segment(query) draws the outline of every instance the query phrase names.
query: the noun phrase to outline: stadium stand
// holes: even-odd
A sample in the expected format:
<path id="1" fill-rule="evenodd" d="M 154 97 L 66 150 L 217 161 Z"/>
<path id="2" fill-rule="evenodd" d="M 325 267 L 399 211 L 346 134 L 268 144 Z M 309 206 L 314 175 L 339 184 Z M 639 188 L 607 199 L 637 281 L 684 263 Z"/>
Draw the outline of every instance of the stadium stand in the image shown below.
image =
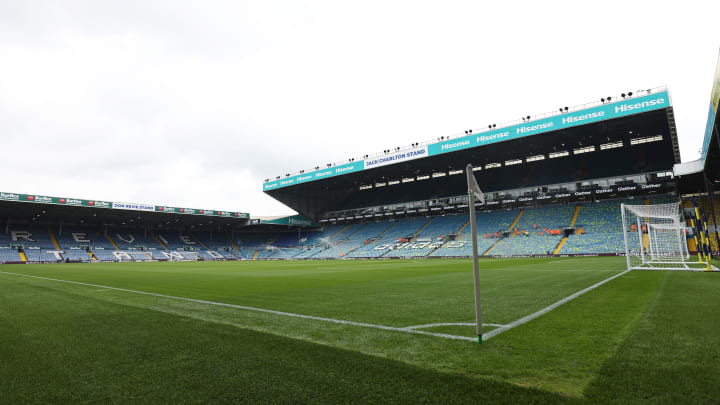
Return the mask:
<path id="1" fill-rule="evenodd" d="M 168 257 L 165 253 L 165 251 L 155 250 L 149 252 L 153 260 L 164 260 L 168 259 Z"/>
<path id="2" fill-rule="evenodd" d="M 20 253 L 17 249 L 13 249 L 10 247 L 19 245 L 23 247 L 22 252 L 25 256 L 28 262 L 57 262 L 58 258 L 53 254 L 47 252 L 57 250 L 50 236 L 46 227 L 30 226 L 14 226 L 8 230 L 8 234 L 0 234 L 0 247 L 7 248 L 9 251 L 2 250 L 0 261 L 9 262 L 17 262 L 22 261 Z"/>
<path id="3" fill-rule="evenodd" d="M 140 232 L 135 232 L 126 230 L 112 229 L 113 230 L 108 230 L 107 237 L 117 246 L 118 250 L 124 251 L 127 250 L 140 250 L 152 248 L 159 248 L 161 247 L 149 233 L 147 234 Z"/>
<path id="4" fill-rule="evenodd" d="M 337 244 L 319 254 L 320 257 L 346 257 L 361 257 L 359 252 L 374 244 L 375 240 L 395 224 L 391 221 L 379 221 L 377 222 L 370 222 L 357 224 L 347 230 L 344 234 L 344 239 L 337 242 Z"/>
<path id="5" fill-rule="evenodd" d="M 510 230 L 510 236 L 503 238 L 488 254 L 502 256 L 551 254 L 562 238 L 562 230 L 568 226 L 570 222 L 575 209 L 575 205 L 552 205 L 539 208 L 525 209 L 517 222 Z"/>
<path id="6" fill-rule="evenodd" d="M 72 261 L 89 262 L 92 260 L 88 252 L 82 249 L 63 249 L 62 256 L 66 259 Z M 115 258 L 111 256 L 108 259 L 108 261 L 113 261 L 111 260 Z M 103 256 L 98 256 L 98 254 L 94 254 L 98 259 Z M 111 254 L 109 251 L 106 253 Z"/>
<path id="7" fill-rule="evenodd" d="M 55 247 L 48 232 L 47 228 L 34 226 L 12 226 L 9 230 L 7 234 L 0 234 L 0 246 L 8 246 L 12 244 L 20 244 L 26 247 L 38 248 L 51 250 L 55 249 Z"/>
<path id="8" fill-rule="evenodd" d="M 185 232 L 173 232 L 163 231 L 161 232 L 156 232 L 155 234 L 160 241 L 170 250 L 194 249 L 198 249 L 202 246 L 187 233 Z"/>
<path id="9" fill-rule="evenodd" d="M 148 232 L 114 228 L 105 233 L 89 227 L 67 226 L 63 228 L 32 225 L 8 227 L 6 233 L 0 233 L 0 262 L 20 262 L 24 254 L 28 262 L 56 262 L 59 258 L 51 251 L 59 251 L 63 261 L 133 261 L 168 260 L 170 255 L 179 260 L 207 260 L 266 259 L 276 260 L 299 259 L 424 257 L 469 257 L 471 253 L 470 227 L 465 213 L 327 225 L 321 230 L 304 230 L 299 235 L 296 231 L 276 234 L 264 233 L 243 234 L 237 231 L 232 238 L 228 233 L 161 231 Z M 654 195 L 654 196 L 587 202 L 477 212 L 479 253 L 491 256 L 514 256 L 555 254 L 620 254 L 624 252 L 620 204 L 655 204 L 676 201 L 675 195 Z M 701 201 L 701 207 L 709 212 L 707 201 Z"/>
<path id="10" fill-rule="evenodd" d="M 35 249 L 25 249 L 24 252 L 26 256 L 28 262 L 57 262 L 58 260 L 54 254 L 50 254 L 47 250 Z M 88 257 L 86 253 L 87 258 Z"/>
<path id="11" fill-rule="evenodd" d="M 3 247 L 0 247 L 0 263 L 20 262 L 21 258 L 17 250 Z"/>
<path id="12" fill-rule="evenodd" d="M 57 229 L 53 229 L 54 234 L 62 250 L 63 249 L 76 248 L 80 247 L 101 248 L 107 250 L 116 250 L 110 242 L 105 236 L 97 232 L 93 232 L 89 230 L 77 227 L 64 227 L 61 231 Z"/>
<path id="13" fill-rule="evenodd" d="M 208 248 L 206 249 L 219 253 L 224 259 L 236 259 L 240 257 L 239 252 L 234 248 L 228 235 L 220 233 L 206 233 L 202 234 L 193 234 Z"/>
<path id="14" fill-rule="evenodd" d="M 382 246 L 399 244 L 414 239 L 415 235 L 431 219 L 424 217 L 416 217 L 396 220 L 395 222 L 389 221 L 383 221 L 375 223 L 366 224 L 366 227 L 359 235 L 352 239 L 353 242 L 360 242 L 354 250 L 347 255 L 350 257 L 380 257 L 385 255 L 391 251 L 391 249 L 380 249 Z"/>
<path id="15" fill-rule="evenodd" d="M 571 254 L 620 253 L 624 253 L 624 244 L 620 204 L 630 202 L 630 200 L 611 200 L 594 203 L 581 204 L 575 226 L 576 230 L 583 230 L 584 234 L 577 233 L 569 235 L 559 254 Z"/>
<path id="16" fill-rule="evenodd" d="M 320 232 L 314 232 L 308 233 L 305 241 L 300 244 L 293 257 L 298 259 L 311 258 L 329 258 L 340 257 L 340 253 L 337 249 L 336 245 L 344 239 L 341 235 L 349 235 L 346 231 L 349 229 L 347 225 L 338 225 L 327 225 L 324 230 Z"/>
<path id="17" fill-rule="evenodd" d="M 620 208 L 621 204 L 659 204 L 677 201 L 677 197 L 664 195 L 645 198 L 607 200 L 598 202 L 581 204 L 575 226 L 575 233 L 570 235 L 558 254 L 617 254 L 625 252 L 622 224 L 621 212 Z"/>
<path id="18" fill-rule="evenodd" d="M 508 230 L 520 213 L 520 210 L 500 210 L 498 211 L 480 211 L 476 213 L 476 220 L 478 239 L 478 250 L 481 255 L 488 250 L 502 238 L 502 233 Z M 471 228 L 469 224 L 463 228 L 455 243 L 449 242 L 438 249 L 431 253 L 431 256 L 446 257 L 466 257 L 472 255 L 471 232 Z"/>

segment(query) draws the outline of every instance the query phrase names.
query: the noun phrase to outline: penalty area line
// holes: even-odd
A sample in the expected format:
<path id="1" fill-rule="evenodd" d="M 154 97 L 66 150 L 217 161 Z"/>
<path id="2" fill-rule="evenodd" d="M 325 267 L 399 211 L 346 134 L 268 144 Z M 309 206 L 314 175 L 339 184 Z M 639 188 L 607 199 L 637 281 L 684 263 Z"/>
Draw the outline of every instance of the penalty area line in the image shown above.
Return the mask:
<path id="1" fill-rule="evenodd" d="M 254 307 L 196 299 L 127 289 L 101 285 L 31 275 L 18 273 L 0 271 L 0 274 L 4 274 L 78 285 L 109 290 L 121 291 L 136 294 L 203 304 L 214 306 L 226 307 L 290 317 L 347 325 L 383 330 L 406 333 L 438 337 L 448 339 L 476 342 L 477 338 L 447 334 L 430 332 L 412 329 L 401 328 L 367 323 L 328 318 L 309 315 L 299 314 Z"/>
<path id="2" fill-rule="evenodd" d="M 570 301 L 606 283 L 626 274 L 633 270 L 625 270 L 625 271 L 610 277 L 575 293 L 556 302 L 536 312 L 526 316 L 508 324 L 493 330 L 483 335 L 483 340 L 487 340 L 504 332 L 526 323 L 545 314 Z"/>

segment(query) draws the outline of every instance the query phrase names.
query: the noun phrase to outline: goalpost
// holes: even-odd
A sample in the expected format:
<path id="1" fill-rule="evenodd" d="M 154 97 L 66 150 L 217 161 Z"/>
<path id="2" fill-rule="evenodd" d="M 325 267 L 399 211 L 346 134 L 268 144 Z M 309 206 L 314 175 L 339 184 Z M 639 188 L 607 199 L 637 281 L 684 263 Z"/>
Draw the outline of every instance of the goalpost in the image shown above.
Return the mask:
<path id="1" fill-rule="evenodd" d="M 621 204 L 622 222 L 627 265 L 628 269 L 685 270 L 718 270 L 708 262 L 695 262 L 690 259 L 685 232 L 685 222 L 681 208 L 681 203 L 675 203 L 648 205 L 631 205 Z"/>

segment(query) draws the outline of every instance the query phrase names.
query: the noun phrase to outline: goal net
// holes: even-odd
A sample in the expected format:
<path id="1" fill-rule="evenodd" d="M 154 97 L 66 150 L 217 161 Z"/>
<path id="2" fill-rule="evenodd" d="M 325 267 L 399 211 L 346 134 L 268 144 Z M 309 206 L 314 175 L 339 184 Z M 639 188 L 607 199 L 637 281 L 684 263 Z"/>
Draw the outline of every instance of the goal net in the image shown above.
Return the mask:
<path id="1" fill-rule="evenodd" d="M 628 269 L 692 270 L 705 270 L 706 264 L 690 260 L 685 233 L 685 221 L 682 215 L 681 206 L 678 202 L 665 204 L 647 205 L 621 205 L 623 225 L 623 232 Z"/>

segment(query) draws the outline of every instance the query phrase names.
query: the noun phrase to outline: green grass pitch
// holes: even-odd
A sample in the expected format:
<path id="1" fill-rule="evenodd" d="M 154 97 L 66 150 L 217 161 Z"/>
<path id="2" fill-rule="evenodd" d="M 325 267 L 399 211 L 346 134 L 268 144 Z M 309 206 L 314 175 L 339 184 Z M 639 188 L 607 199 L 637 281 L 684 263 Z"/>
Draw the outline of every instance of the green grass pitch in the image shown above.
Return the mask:
<path id="1" fill-rule="evenodd" d="M 467 260 L 423 260 L 254 262 L 212 262 L 28 265 L 0 266 L 0 403 L 241 403 L 475 403 L 479 401 L 547 403 L 562 402 L 616 403 L 640 402 L 711 403 L 720 398 L 720 273 L 634 271 L 623 275 L 531 321 L 497 335 L 479 345 L 471 341 L 475 334 L 471 261 Z M 480 273 L 485 333 L 534 313 L 578 291 L 624 272 L 625 258 L 482 259 Z"/>

